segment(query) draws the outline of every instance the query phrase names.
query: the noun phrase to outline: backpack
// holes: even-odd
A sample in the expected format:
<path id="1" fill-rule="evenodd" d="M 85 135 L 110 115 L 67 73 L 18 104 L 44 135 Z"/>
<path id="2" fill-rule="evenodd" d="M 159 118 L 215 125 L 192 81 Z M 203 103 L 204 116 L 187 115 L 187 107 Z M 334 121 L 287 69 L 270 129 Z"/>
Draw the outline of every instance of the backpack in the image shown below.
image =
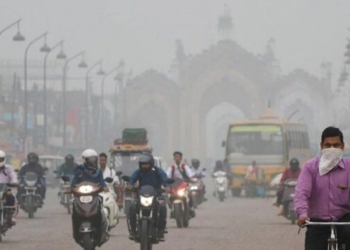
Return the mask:
<path id="1" fill-rule="evenodd" d="M 189 179 L 186 173 L 185 166 L 185 164 L 181 164 L 180 167 L 179 169 L 178 167 L 178 169 L 184 180 L 185 180 Z M 176 168 L 175 165 L 172 165 L 171 168 L 172 168 L 171 177 L 174 178 L 175 168 Z"/>

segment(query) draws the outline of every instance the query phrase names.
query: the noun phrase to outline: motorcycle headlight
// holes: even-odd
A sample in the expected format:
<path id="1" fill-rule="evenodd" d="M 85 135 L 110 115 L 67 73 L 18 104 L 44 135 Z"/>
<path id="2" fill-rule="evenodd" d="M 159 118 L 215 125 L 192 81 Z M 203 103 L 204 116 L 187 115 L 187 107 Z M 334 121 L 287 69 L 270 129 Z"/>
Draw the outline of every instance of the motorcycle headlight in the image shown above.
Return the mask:
<path id="1" fill-rule="evenodd" d="M 25 182 L 28 187 L 32 187 L 35 186 L 36 182 L 36 180 L 31 181 L 27 180 Z"/>
<path id="2" fill-rule="evenodd" d="M 79 198 L 82 203 L 90 203 L 93 199 L 93 197 L 91 196 L 83 196 L 79 197 Z"/>
<path id="3" fill-rule="evenodd" d="M 185 194 L 185 189 L 180 189 L 182 190 L 178 190 L 178 193 L 177 191 L 178 196 L 184 196 Z"/>
<path id="4" fill-rule="evenodd" d="M 83 194 L 91 193 L 93 191 L 93 187 L 89 185 L 84 185 L 80 187 L 79 187 L 78 191 Z"/>
<path id="5" fill-rule="evenodd" d="M 153 197 L 146 197 L 140 196 L 140 201 L 141 205 L 147 207 L 152 205 L 153 199 L 155 197 L 151 196 Z"/>
<path id="6" fill-rule="evenodd" d="M 192 186 L 191 185 L 190 190 L 198 190 L 198 187 L 196 186 Z"/>

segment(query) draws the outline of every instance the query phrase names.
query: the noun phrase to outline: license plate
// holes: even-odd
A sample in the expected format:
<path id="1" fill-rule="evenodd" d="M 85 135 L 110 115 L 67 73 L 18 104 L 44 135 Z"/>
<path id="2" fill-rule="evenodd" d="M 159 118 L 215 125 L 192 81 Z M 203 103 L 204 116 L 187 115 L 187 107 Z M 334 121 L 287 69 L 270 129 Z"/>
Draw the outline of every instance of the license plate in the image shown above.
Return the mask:
<path id="1" fill-rule="evenodd" d="M 88 203 L 92 201 L 93 199 L 93 197 L 91 196 L 82 196 L 79 198 L 82 203 Z"/>

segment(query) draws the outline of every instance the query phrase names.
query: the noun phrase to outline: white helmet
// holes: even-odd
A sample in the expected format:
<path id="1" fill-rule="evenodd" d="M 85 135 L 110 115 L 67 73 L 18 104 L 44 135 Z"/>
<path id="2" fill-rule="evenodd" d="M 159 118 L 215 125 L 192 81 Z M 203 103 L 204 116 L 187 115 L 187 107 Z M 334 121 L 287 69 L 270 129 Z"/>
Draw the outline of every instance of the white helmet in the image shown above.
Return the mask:
<path id="1" fill-rule="evenodd" d="M 5 165 L 6 161 L 6 155 L 4 151 L 0 150 L 0 167 L 3 167 Z"/>
<path id="2" fill-rule="evenodd" d="M 84 160 L 85 163 L 85 159 L 91 157 L 98 157 L 98 155 L 96 151 L 92 149 L 85 149 L 87 150 L 83 151 L 82 155 L 82 159 Z"/>

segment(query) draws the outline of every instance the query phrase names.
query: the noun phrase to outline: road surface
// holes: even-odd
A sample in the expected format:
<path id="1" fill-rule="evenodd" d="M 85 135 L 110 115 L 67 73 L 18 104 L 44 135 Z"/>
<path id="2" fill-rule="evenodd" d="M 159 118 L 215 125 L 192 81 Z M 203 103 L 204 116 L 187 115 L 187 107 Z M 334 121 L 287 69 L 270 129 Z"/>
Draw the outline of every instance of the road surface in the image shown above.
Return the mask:
<path id="1" fill-rule="evenodd" d="M 169 234 L 166 235 L 166 242 L 156 245 L 154 249 L 210 250 L 214 249 L 267 250 L 290 250 L 303 249 L 304 231 L 298 236 L 298 228 L 282 218 L 277 216 L 278 210 L 271 205 L 274 200 L 264 199 L 228 198 L 225 202 L 221 203 L 213 197 L 208 197 L 209 201 L 199 207 L 197 211 L 197 217 L 190 221 L 190 227 L 186 229 L 177 229 L 174 220 L 168 219 L 168 228 Z M 34 219 L 29 219 L 22 210 L 17 217 L 17 226 L 9 231 L 0 244 L 0 249 L 15 250 L 48 250 L 68 250 L 81 249 L 74 241 L 72 237 L 71 218 L 59 203 L 56 195 L 57 191 L 49 189 L 44 207 L 36 213 Z M 111 231 L 110 240 L 101 249 L 123 249 L 134 250 L 139 249 L 139 245 L 129 240 L 125 218 L 121 218 L 119 225 Z"/>

